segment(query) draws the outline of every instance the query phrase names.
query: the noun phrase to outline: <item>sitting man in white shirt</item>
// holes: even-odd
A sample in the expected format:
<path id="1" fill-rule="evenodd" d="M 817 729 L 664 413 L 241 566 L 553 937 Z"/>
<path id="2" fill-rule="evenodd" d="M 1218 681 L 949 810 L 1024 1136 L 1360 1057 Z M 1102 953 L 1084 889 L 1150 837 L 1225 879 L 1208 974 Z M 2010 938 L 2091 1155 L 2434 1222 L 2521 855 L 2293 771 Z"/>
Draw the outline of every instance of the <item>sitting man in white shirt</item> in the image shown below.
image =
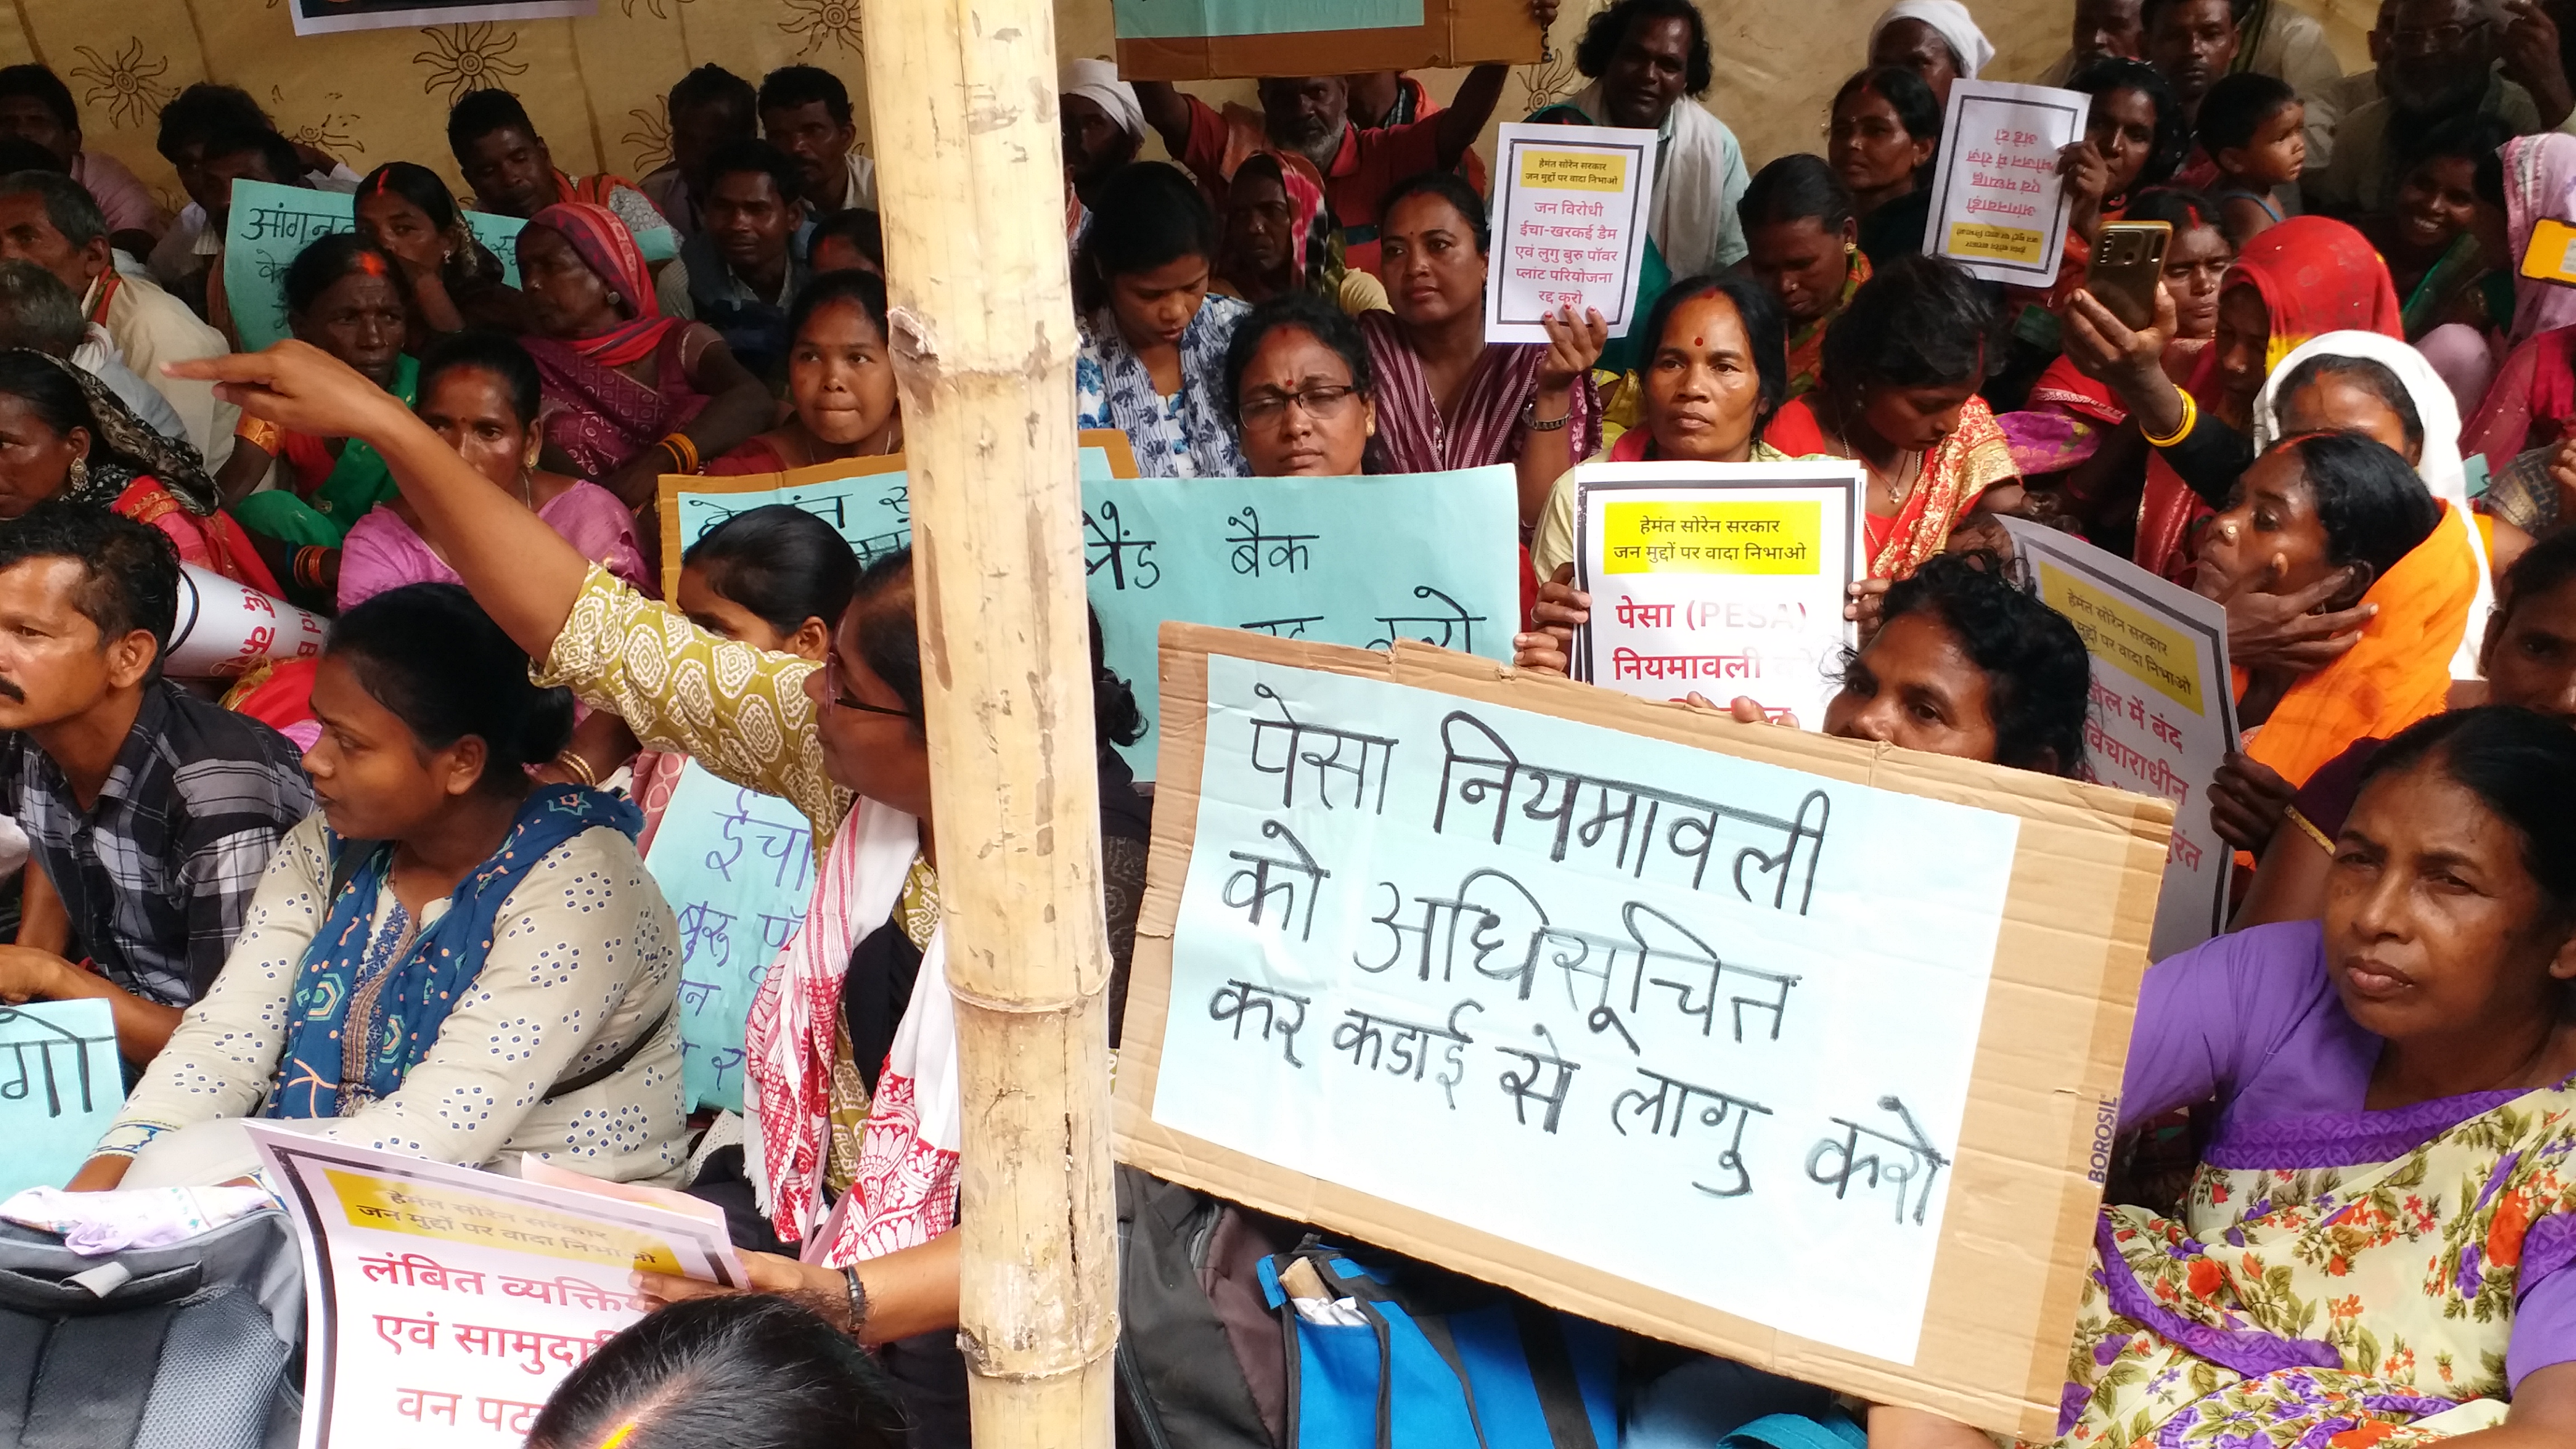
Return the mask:
<path id="1" fill-rule="evenodd" d="M 187 439 L 213 469 L 229 456 L 240 409 L 215 397 L 211 384 L 166 378 L 160 371 L 162 364 L 224 355 L 230 350 L 222 335 L 149 280 L 115 271 L 105 218 L 91 195 L 68 176 L 42 171 L 22 171 L 0 178 L 0 258 L 30 261 L 46 269 L 78 296 L 86 320 L 102 325 L 130 368 L 165 397 L 185 425 Z"/>
<path id="2" fill-rule="evenodd" d="M 105 330 L 83 319 L 77 300 L 55 275 L 29 260 L 0 260 L 0 348 L 27 348 L 66 360 L 98 377 L 148 426 L 174 440 L 187 441 L 184 425 L 166 398 L 128 368 Z"/>

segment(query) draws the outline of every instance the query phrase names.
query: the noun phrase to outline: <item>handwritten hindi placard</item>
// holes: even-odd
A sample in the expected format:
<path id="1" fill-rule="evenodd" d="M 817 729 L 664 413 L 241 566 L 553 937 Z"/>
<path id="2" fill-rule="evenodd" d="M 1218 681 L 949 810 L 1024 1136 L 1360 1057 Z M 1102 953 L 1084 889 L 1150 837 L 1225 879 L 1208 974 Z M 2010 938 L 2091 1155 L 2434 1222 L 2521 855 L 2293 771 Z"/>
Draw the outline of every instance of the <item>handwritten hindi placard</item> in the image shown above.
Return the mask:
<path id="1" fill-rule="evenodd" d="M 111 1010 L 104 1000 L 84 999 L 0 1006 L 0 1112 L 0 1135 L 10 1145 L 0 1156 L 0 1200 L 32 1186 L 62 1187 L 80 1169 L 121 1108 L 125 1093 Z"/>
<path id="2" fill-rule="evenodd" d="M 2001 283 L 2045 287 L 2055 281 L 2064 244 L 2070 201 L 2058 173 L 2059 151 L 2083 137 L 2091 99 L 2082 93 L 2037 86 L 1966 80 L 1952 83 L 1923 250 L 1959 263 L 1973 274 Z"/>
<path id="3" fill-rule="evenodd" d="M 682 947 L 678 1001 L 684 1088 L 692 1104 L 741 1112 L 746 1023 L 751 1004 L 771 963 L 803 920 L 811 891 L 813 852 L 810 824 L 783 799 L 722 781 L 693 761 L 685 766 L 655 832 L 645 862 L 675 913 Z"/>
<path id="4" fill-rule="evenodd" d="M 1163 633 L 1165 747 L 1155 845 L 1115 1088 L 1120 1158 L 1145 1170 L 1506 1285 L 1558 1307 L 1882 1401 L 1912 1404 L 2038 1440 L 2052 1434 L 2170 815 L 2164 802 L 2010 770 L 1709 716 L 1400 643 L 1389 656 L 1173 625 Z"/>
<path id="5" fill-rule="evenodd" d="M 2092 684 L 2085 739 L 2087 779 L 2169 801 L 2177 812 L 2149 951 L 2159 961 L 2225 930 L 2233 853 L 2211 824 L 2210 782 L 2238 735 L 2224 607 L 2067 534 L 2020 519 L 2005 518 L 2026 588 L 2073 622 L 2092 659 Z"/>
<path id="6" fill-rule="evenodd" d="M 1246 630 L 1277 636 L 1381 649 L 1402 638 L 1507 662 L 1520 609 L 1515 477 L 1508 464 L 1446 473 L 1343 478 L 1086 480 L 1084 525 L 1090 601 L 1101 622 L 1107 664 L 1133 687 L 1150 728 L 1142 740 L 1122 751 L 1139 780 L 1153 780 L 1160 743 L 1156 647 L 1157 632 L 1167 620 Z"/>
<path id="7" fill-rule="evenodd" d="M 1649 223 L 1658 142 L 1653 131 L 1514 123 L 1499 128 L 1494 232 L 1486 293 L 1485 339 L 1489 342 L 1547 342 L 1540 320 L 1569 307 L 1577 320 L 1598 309 L 1614 338 L 1625 336 L 1637 321 L 1635 310 Z"/>
<path id="8" fill-rule="evenodd" d="M 1579 638 L 1575 677 L 1646 698 L 1671 701 L 1695 692 L 1721 705 L 1738 696 L 1752 697 L 1776 718 L 1791 716 L 1807 728 L 1821 728 L 1824 707 L 1836 691 L 1842 651 L 1853 639 L 1842 608 L 1861 555 L 1863 497 L 1860 469 L 1849 462 L 1768 464 L 1586 464 L 1576 469 L 1576 585 L 1593 596 L 1590 620 Z"/>
<path id="9" fill-rule="evenodd" d="M 664 598 L 676 598 L 684 553 L 708 531 L 740 513 L 775 503 L 800 507 L 827 521 L 852 545 L 862 569 L 878 557 L 910 546 L 908 476 L 903 454 L 847 460 L 779 473 L 725 477 L 663 475 L 658 487 Z M 1136 476 L 1133 451 L 1123 434 L 1115 430 L 1084 430 L 1078 457 L 1083 477 Z"/>
<path id="10" fill-rule="evenodd" d="M 255 351 L 289 335 L 283 287 L 287 270 L 306 247 L 323 236 L 355 230 L 354 198 L 348 193 L 243 180 L 234 182 L 223 259 L 225 293 L 245 350 Z M 500 260 L 506 284 L 519 285 L 514 240 L 526 221 L 487 212 L 463 211 L 468 230 Z"/>
<path id="11" fill-rule="evenodd" d="M 248 1125 L 303 1250 L 308 1317 L 302 1449 L 426 1449 L 519 1442 L 556 1383 L 647 1308 L 632 1292 L 629 1273 L 639 1267 L 739 1288 L 747 1283 L 718 1211 L 697 1215 L 614 1196 L 555 1185 L 571 1175 L 555 1172 L 543 1183 L 335 1143 L 253 1123 Z"/>

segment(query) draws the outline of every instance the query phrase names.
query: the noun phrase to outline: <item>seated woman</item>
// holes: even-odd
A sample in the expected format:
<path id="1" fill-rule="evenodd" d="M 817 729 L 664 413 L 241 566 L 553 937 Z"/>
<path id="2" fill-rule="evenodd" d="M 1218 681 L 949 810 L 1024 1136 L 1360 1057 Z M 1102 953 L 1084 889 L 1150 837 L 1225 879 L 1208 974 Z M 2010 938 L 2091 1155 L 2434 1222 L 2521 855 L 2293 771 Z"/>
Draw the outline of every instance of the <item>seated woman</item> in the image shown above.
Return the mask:
<path id="1" fill-rule="evenodd" d="M 525 296 L 505 283 L 502 263 L 466 226 L 451 192 L 434 171 L 413 163 L 398 160 L 377 167 L 362 179 L 353 198 L 358 232 L 400 263 L 411 301 L 411 349 L 425 348 L 434 337 L 473 329 L 516 336 L 531 329 L 532 320 Z"/>
<path id="2" fill-rule="evenodd" d="M 2122 430 L 2128 412 L 2113 390 L 2061 355 L 2042 372 L 2021 410 L 1997 417 L 2022 476 L 2035 484 L 2045 477 L 2090 540 L 2121 554 L 2128 552 L 2148 450 L 2134 429 Z M 2176 384 L 2188 383 L 2216 332 L 2219 291 L 2234 254 L 2211 203 L 2199 193 L 2173 188 L 2153 188 L 2136 193 L 2127 205 L 2123 220 L 2164 222 L 2172 229 L 2163 262 L 2162 284 L 2175 305 L 2175 324 L 2161 352 L 2161 368 Z"/>
<path id="3" fill-rule="evenodd" d="M 773 473 L 846 459 L 901 453 L 904 431 L 888 347 L 886 287 L 881 277 L 861 271 L 819 273 L 799 293 L 788 315 L 787 389 L 794 411 L 786 421 L 706 465 L 710 477 Z"/>
<path id="4" fill-rule="evenodd" d="M 652 593 L 657 586 L 641 552 L 632 515 L 620 500 L 599 486 L 539 468 L 541 387 L 537 366 L 519 343 L 506 337 L 468 333 L 437 344 L 419 367 L 417 414 L 480 475 L 520 500 L 570 545 L 634 588 Z M 383 592 L 413 583 L 459 583 L 458 574 L 423 536 L 417 513 L 398 491 L 350 529 L 333 577 L 339 609 L 348 610 Z"/>
<path id="5" fill-rule="evenodd" d="M 2576 330 L 2576 291 L 2552 282 L 2515 276 L 2511 324 L 2504 337 L 2511 350 L 2463 433 L 2463 453 L 2487 458 L 2491 472 L 2500 472 L 2519 454 L 2557 444 L 2568 435 L 2569 420 L 2576 417 Z M 2576 137 L 2552 133 L 2514 137 L 2502 150 L 2507 258 L 2519 262 L 2542 220 L 2576 225 Z"/>
<path id="6" fill-rule="evenodd" d="M 2078 1317 L 2059 1424 L 2062 1444 L 2195 1444 L 2336 1445 L 2526 1449 L 2576 1442 L 2576 1184 L 2567 1171 L 2576 1062 L 2576 730 L 2525 710 L 2482 707 L 2422 721 L 2373 760 L 2332 855 L 2321 920 L 2240 930 L 2152 966 L 2145 976 L 2118 1109 L 2127 1126 L 2185 1105 L 2216 1103 L 2215 1130 L 2179 1221 L 2133 1207 L 2105 1207 Z M 1873 1411 L 1910 1446 L 1983 1446 L 1985 1436 L 1908 1411 Z"/>
<path id="7" fill-rule="evenodd" d="M 2251 603 L 2332 588 L 2321 602 L 2329 609 L 2376 606 L 2354 645 L 2319 668 L 2280 662 L 2241 666 L 2238 724 L 2252 736 L 2245 753 L 2295 787 L 2359 738 L 2390 735 L 2444 706 L 2450 686 L 2449 661 L 2474 596 L 2474 571 L 2465 564 L 2465 519 L 2433 499 L 2399 453 L 2373 438 L 2347 433 L 2315 433 L 2289 439 L 2265 454 L 2247 471 L 2230 505 L 2202 535 L 2195 591 L 2234 610 Z"/>
<path id="8" fill-rule="evenodd" d="M 312 699 L 325 731 L 304 758 L 322 808 L 279 842 L 225 968 L 144 1077 L 72 1186 L 77 1189 L 204 1184 L 226 1180 L 257 1164 L 238 1119 L 257 1117 L 304 1125 L 319 1136 L 466 1165 L 504 1164 L 529 1155 L 614 1181 L 672 1177 L 685 1160 L 677 1023 L 678 949 L 674 918 L 631 844 L 640 819 L 623 799 L 567 786 L 532 788 L 525 769 L 558 750 L 570 726 L 570 698 L 529 683 L 527 658 L 460 587 L 429 584 L 388 593 L 340 616 L 325 648 Z"/>
<path id="9" fill-rule="evenodd" d="M 519 234 L 516 244 L 524 291 L 536 328 L 524 343 L 542 375 L 547 412 L 544 429 L 547 465 L 557 472 L 598 482 L 632 509 L 653 503 L 660 474 L 698 472 L 703 460 L 721 456 L 771 424 L 772 398 L 709 326 L 661 316 L 650 273 L 626 226 L 609 210 L 585 203 L 569 202 L 544 207 Z"/>
<path id="10" fill-rule="evenodd" d="M 218 485 L 204 472 L 194 448 L 149 429 L 94 375 L 45 353 L 24 349 L 0 350 L 0 488 L 0 521 L 17 518 L 43 499 L 57 497 L 102 506 L 169 535 L 183 560 L 270 595 L 282 595 L 277 579 L 241 526 L 221 507 Z"/>
<path id="11" fill-rule="evenodd" d="M 1981 285 L 1951 263 L 1913 253 L 1885 262 L 1824 339 L 1822 386 L 1784 405 L 1764 429 L 1764 441 L 1789 456 L 1824 455 L 1858 460 L 1866 469 L 1866 574 L 1872 580 L 1898 579 L 1945 548 L 1951 531 L 1975 512 L 2013 512 L 2023 496 L 2009 446 L 1979 391 L 1997 354 L 1995 313 Z"/>
<path id="12" fill-rule="evenodd" d="M 1920 254 L 1928 218 L 1928 173 L 1942 136 L 1943 112 L 1930 87 L 1910 68 L 1880 66 L 1864 70 L 1847 81 L 1837 93 L 1831 107 L 1827 159 L 1853 198 L 1857 223 L 1856 242 L 1873 266 L 1883 267 L 1899 256 Z"/>
<path id="13" fill-rule="evenodd" d="M 1338 309 L 1309 295 L 1288 293 L 1258 304 L 1237 327 L 1225 360 L 1225 388 L 1250 476 L 1357 476 L 1367 472 L 1366 454 L 1377 423 L 1372 361 L 1357 325 Z"/>
<path id="14" fill-rule="evenodd" d="M 252 534 L 293 551 L 292 586 L 309 595 L 321 579 L 307 550 L 337 549 L 350 526 L 394 494 L 392 479 L 381 459 L 362 443 L 290 433 L 247 417 L 235 429 L 236 445 L 217 476 L 233 513 Z M 409 405 L 417 395 L 418 365 L 407 352 L 409 307 L 399 266 L 391 256 L 359 235 L 338 232 L 309 244 L 287 268 L 283 288 L 290 334 L 330 353 Z M 279 487 L 253 493 L 279 459 L 287 465 Z"/>
<path id="15" fill-rule="evenodd" d="M 1311 291 L 1355 316 L 1388 305 L 1385 289 L 1371 273 L 1345 266 L 1321 185 L 1311 161 L 1274 150 L 1255 151 L 1238 166 L 1226 186 L 1219 262 L 1211 290 L 1254 304 L 1291 290 Z"/>
<path id="16" fill-rule="evenodd" d="M 1393 309 L 1360 318 L 1378 382 L 1374 473 L 1421 473 L 1509 463 L 1517 468 L 1521 525 L 1533 523 L 1551 482 L 1597 446 L 1598 411 L 1589 373 L 1607 341 L 1607 325 L 1596 311 L 1579 320 L 1567 308 L 1543 319 L 1549 343 L 1487 343 L 1483 323 L 1490 234 L 1483 200 L 1454 172 L 1433 172 L 1414 177 L 1391 192 L 1382 212 L 1380 261 Z"/>
<path id="17" fill-rule="evenodd" d="M 2214 338 L 2187 384 L 2177 385 L 2164 370 L 2164 348 L 2179 326 L 2168 295 L 2159 299 L 2157 319 L 2148 328 L 2131 330 L 2082 289 L 2071 294 L 2060 314 L 2066 355 L 2080 371 L 2106 385 L 2151 450 L 2132 550 L 2133 561 L 2167 578 L 2187 583 L 2196 554 L 2195 538 L 2210 513 L 2222 505 L 2254 456 L 2251 434 L 2254 405 L 2273 361 L 2320 333 L 2366 330 L 2401 339 L 2399 308 L 2385 267 L 2366 239 L 2348 224 L 2304 215 L 2267 229 L 2244 247 L 2221 288 Z"/>
<path id="18" fill-rule="evenodd" d="M 1143 161 L 1121 168 L 1103 184 L 1102 203 L 1074 261 L 1074 278 L 1082 344 L 1076 367 L 1078 427 L 1115 429 L 1127 435 L 1141 473 L 1149 477 L 1236 477 L 1244 472 L 1217 385 L 1229 339 L 1247 304 L 1207 291 L 1218 251 L 1215 220 L 1197 186 L 1172 165 Z"/>
<path id="19" fill-rule="evenodd" d="M 2485 681 L 2485 703 L 2523 708 L 2576 723 L 2576 535 L 2559 535 L 2534 545 L 2514 562 L 2498 588 L 2498 604 L 2485 633 L 2480 659 Z M 2278 813 L 2266 836 L 2249 844 L 2261 844 L 2255 878 L 2237 917 L 2237 929 L 2274 922 L 2315 919 L 2322 914 L 2336 840 L 2350 812 L 2363 773 L 2388 741 L 2365 737 L 2316 770 Z"/>
<path id="20" fill-rule="evenodd" d="M 913 1443 L 891 1385 L 849 1331 L 846 1294 L 837 1301 L 838 1322 L 828 1320 L 814 1307 L 765 1294 L 678 1303 L 649 1315 L 601 1345 L 556 1386 L 529 1432 L 525 1449 L 652 1449 L 656 1446 L 734 1446 L 738 1449 L 902 1449 Z"/>
<path id="21" fill-rule="evenodd" d="M 814 1263 L 754 1254 L 756 1288 L 848 1290 L 846 1266 L 871 1307 L 862 1332 L 902 1383 L 923 1442 L 961 1442 L 965 1380 L 955 1344 L 959 1282 L 954 1232 L 959 1146 L 955 1046 L 939 922 L 920 653 L 908 553 L 872 563 L 835 630 L 824 668 L 711 635 L 588 563 L 511 494 L 467 466 L 421 422 L 326 354 L 289 342 L 263 353 L 187 363 L 183 375 L 229 383 L 226 394 L 286 425 L 364 436 L 385 454 L 426 532 L 514 639 L 544 655 L 541 676 L 624 718 L 649 747 L 687 752 L 721 778 L 784 798 L 806 816 L 822 858 L 807 919 L 768 974 L 751 1016 L 747 1073 L 758 1098 L 768 1212 L 781 1240 L 805 1243 Z M 1103 852 L 1113 951 L 1140 900 L 1148 811 L 1110 743 L 1138 738 L 1143 724 L 1122 681 L 1094 670 L 1103 836 L 1135 847 Z M 829 1243 L 806 1241 L 823 1230 L 831 1182 L 884 1183 L 841 1217 Z M 835 1118 L 850 1125 L 848 1152 L 833 1152 Z M 854 1071 L 833 1070 L 846 1029 Z M 682 1296 L 694 1289 L 654 1279 L 653 1293 Z"/>
<path id="22" fill-rule="evenodd" d="M 1787 375 L 1785 402 L 1813 390 L 1821 373 L 1823 339 L 1829 325 L 1846 309 L 1859 288 L 1871 275 L 1870 261 L 1857 245 L 1858 228 L 1852 196 L 1832 167 L 1821 158 L 1801 153 L 1779 157 L 1756 173 L 1737 207 L 1749 249 L 1745 267 L 1777 301 L 1786 325 Z"/>

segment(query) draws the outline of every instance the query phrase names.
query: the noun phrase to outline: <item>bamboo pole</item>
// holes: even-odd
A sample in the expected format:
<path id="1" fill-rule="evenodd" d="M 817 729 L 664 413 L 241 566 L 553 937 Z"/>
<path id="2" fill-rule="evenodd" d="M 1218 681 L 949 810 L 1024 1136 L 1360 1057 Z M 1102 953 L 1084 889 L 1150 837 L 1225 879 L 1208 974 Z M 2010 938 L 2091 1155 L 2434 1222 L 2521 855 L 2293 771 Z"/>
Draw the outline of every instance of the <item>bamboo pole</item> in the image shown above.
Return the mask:
<path id="1" fill-rule="evenodd" d="M 960 1324 L 978 1449 L 1108 1449 L 1116 1298 L 1106 1020 L 1109 967 L 1100 884 L 1096 774 L 1071 370 L 1076 347 L 1068 274 L 1051 0 L 865 0 L 868 92 L 893 307 L 893 349 L 904 409 L 938 867 L 962 1061 L 963 1133 Z"/>

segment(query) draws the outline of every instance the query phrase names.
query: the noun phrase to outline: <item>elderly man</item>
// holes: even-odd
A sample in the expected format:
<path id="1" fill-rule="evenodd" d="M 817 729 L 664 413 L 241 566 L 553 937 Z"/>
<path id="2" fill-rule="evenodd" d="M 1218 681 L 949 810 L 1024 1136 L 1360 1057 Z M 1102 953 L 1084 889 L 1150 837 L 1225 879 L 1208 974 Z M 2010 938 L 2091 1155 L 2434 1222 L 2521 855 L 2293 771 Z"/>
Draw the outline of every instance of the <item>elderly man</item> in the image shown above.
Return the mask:
<path id="1" fill-rule="evenodd" d="M 1087 217 L 1101 184 L 1120 167 L 1136 159 L 1144 137 L 1145 123 L 1137 90 L 1118 78 L 1114 62 L 1081 57 L 1067 63 L 1061 76 L 1059 112 L 1067 174 Z"/>
<path id="2" fill-rule="evenodd" d="M 2377 68 L 2382 94 L 2341 119 L 2332 160 L 2321 175 L 2312 169 L 2302 187 L 2311 209 L 2349 215 L 2383 212 L 2392 208 L 2404 168 L 2403 138 L 2421 137 L 2451 118 L 2472 114 L 2501 120 L 2519 135 L 2570 127 L 2576 115 L 2565 108 L 2566 81 L 2552 51 L 2532 79 L 2553 93 L 2554 118 L 2544 113 L 2533 91 L 2497 71 L 2506 32 L 2476 0 L 2396 0 L 2386 13 L 2386 31 L 2374 47 L 2386 57 Z"/>
<path id="3" fill-rule="evenodd" d="M 0 260 L 0 348 L 26 348 L 66 360 L 99 378 L 148 426 L 174 441 L 187 441 L 185 426 L 166 398 L 126 366 L 106 330 L 83 318 L 77 300 L 56 276 L 29 260 Z"/>
<path id="4" fill-rule="evenodd" d="M 159 372 L 164 363 L 224 355 L 231 350 L 221 334 L 148 279 L 118 272 L 113 266 L 106 221 L 92 195 L 66 175 L 29 171 L 0 178 L 0 258 L 31 261 L 48 270 L 78 297 L 87 320 L 102 325 L 127 363 L 166 398 L 186 426 L 187 437 L 214 470 L 230 455 L 239 408 L 216 397 L 211 384 L 171 379 Z"/>

